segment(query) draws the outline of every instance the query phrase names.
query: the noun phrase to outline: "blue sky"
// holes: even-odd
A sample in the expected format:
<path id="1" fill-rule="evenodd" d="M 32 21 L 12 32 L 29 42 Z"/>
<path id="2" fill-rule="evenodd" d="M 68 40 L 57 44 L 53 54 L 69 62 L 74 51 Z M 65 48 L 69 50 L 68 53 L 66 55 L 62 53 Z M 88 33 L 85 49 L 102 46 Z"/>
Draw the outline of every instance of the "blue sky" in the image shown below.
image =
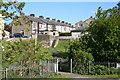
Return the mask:
<path id="1" fill-rule="evenodd" d="M 46 18 L 47 17 L 54 18 L 66 21 L 67 22 L 72 23 L 73 25 L 77 22 L 81 20 L 83 20 L 87 19 L 91 16 L 93 16 L 94 17 L 98 7 L 101 6 L 104 10 L 107 9 L 111 8 L 115 6 L 116 6 L 117 2 L 26 2 L 26 4 L 23 10 L 23 13 L 24 11 L 26 15 L 28 15 L 32 13 L 34 13 L 36 16 L 37 17 L 42 15 L 43 16 Z"/>

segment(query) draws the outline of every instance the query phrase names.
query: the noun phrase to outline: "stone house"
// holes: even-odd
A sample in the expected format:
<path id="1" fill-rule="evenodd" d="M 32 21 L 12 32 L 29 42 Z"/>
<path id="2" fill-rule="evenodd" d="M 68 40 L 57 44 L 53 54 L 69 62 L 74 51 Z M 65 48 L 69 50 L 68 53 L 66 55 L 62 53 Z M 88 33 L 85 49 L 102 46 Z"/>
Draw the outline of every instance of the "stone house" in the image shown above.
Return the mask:
<path id="1" fill-rule="evenodd" d="M 88 27 L 90 27 L 88 26 L 92 23 L 91 22 L 95 20 L 93 17 L 90 17 L 90 18 L 84 21 L 80 21 L 75 24 L 75 26 L 76 30 L 80 29 L 83 28 L 81 29 Z"/>
<path id="2" fill-rule="evenodd" d="M 80 21 L 75 24 L 75 26 L 76 30 L 72 30 L 71 32 L 72 36 L 74 39 L 79 38 L 85 34 L 88 34 L 87 30 L 86 32 L 87 29 L 86 28 L 90 26 L 91 22 L 95 20 L 94 18 L 90 17 L 90 18 L 84 21 Z"/>
<path id="3" fill-rule="evenodd" d="M 23 33 L 25 37 L 26 36 L 31 36 L 37 33 L 38 34 L 46 34 L 54 36 L 59 36 L 59 33 L 64 32 L 69 32 L 74 29 L 73 25 L 72 25 L 69 23 L 62 21 L 54 19 L 51 20 L 50 18 L 46 18 L 46 20 L 43 16 L 39 16 L 39 18 L 35 17 L 35 15 L 34 14 L 30 14 L 30 16 L 26 16 L 31 22 L 32 20 L 32 24 L 33 25 L 29 26 L 24 22 L 26 21 L 24 21 L 20 18 L 24 25 L 22 26 L 20 25 L 16 26 L 12 26 L 12 34 L 19 33 Z"/>

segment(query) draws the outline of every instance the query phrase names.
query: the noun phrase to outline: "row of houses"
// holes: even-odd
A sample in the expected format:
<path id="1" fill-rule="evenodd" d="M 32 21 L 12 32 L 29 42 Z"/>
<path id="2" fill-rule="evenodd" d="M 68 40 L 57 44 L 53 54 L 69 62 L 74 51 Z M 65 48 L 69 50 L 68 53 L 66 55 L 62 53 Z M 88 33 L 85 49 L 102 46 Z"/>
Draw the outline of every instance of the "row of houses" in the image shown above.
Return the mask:
<path id="1" fill-rule="evenodd" d="M 31 36 L 37 33 L 38 34 L 45 34 L 55 36 L 59 36 L 59 33 L 68 33 L 66 32 L 70 33 L 72 31 L 70 30 L 75 30 L 75 27 L 69 23 L 64 21 L 56 20 L 57 19 L 44 18 L 43 16 L 39 16 L 39 18 L 35 17 L 35 14 L 30 14 L 29 16 L 25 16 L 31 21 L 32 21 L 32 25 L 29 27 L 24 21 L 24 19 L 23 21 L 20 17 L 19 19 L 24 22 L 22 22 L 24 25 L 24 26 L 19 25 L 15 26 L 12 26 L 12 34 L 19 33 L 23 33 L 24 36 Z"/>
<path id="2" fill-rule="evenodd" d="M 83 31 L 86 31 L 86 27 L 90 27 L 88 26 L 92 23 L 91 22 L 95 20 L 95 19 L 91 17 L 88 19 L 84 21 L 80 21 L 75 24 L 75 27 L 69 23 L 64 21 L 53 19 L 48 18 L 50 17 L 44 18 L 43 16 L 35 17 L 35 14 L 31 14 L 28 16 L 26 16 L 32 23 L 29 27 L 28 24 L 25 23 L 27 22 L 20 17 L 19 18 L 23 24 L 24 25 L 11 26 L 11 34 L 20 33 L 21 33 L 25 36 L 31 37 L 36 34 L 45 34 L 55 36 L 59 36 L 59 33 L 71 33 L 73 38 L 81 38 L 79 37 L 83 36 Z M 2 40 L 2 30 L 4 30 L 4 22 L 3 17 L 1 14 L 0 17 L 1 15 L 0 20 L 0 37 Z M 14 21 L 11 23 L 15 22 L 17 21 Z M 87 32 L 86 33 L 87 35 Z"/>

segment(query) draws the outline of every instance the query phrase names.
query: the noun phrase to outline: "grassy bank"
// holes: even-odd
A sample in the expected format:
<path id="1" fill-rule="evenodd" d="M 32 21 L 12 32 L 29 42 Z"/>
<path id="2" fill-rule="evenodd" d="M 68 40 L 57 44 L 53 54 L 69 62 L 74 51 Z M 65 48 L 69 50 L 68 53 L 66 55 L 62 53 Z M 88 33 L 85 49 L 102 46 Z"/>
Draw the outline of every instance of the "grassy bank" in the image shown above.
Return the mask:
<path id="1" fill-rule="evenodd" d="M 58 45 L 55 47 L 55 49 L 62 57 L 66 59 L 67 57 L 66 50 L 67 52 L 67 47 L 69 46 L 69 42 L 67 41 L 59 41 Z"/>

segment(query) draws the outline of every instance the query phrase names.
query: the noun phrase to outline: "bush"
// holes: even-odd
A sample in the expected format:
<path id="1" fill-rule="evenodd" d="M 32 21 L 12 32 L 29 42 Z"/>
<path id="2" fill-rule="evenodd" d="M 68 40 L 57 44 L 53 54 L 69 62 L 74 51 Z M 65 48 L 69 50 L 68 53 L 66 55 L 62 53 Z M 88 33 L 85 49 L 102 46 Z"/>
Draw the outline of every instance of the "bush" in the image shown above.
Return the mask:
<path id="1" fill-rule="evenodd" d="M 84 52 L 84 51 L 79 50 L 77 51 L 73 51 L 72 55 L 73 61 L 73 66 L 74 64 L 73 69 L 73 70 L 75 73 L 84 74 L 88 74 L 88 70 L 89 66 L 88 64 L 90 64 L 94 61 L 93 57 L 91 53 Z"/>
<path id="2" fill-rule="evenodd" d="M 117 74 L 118 70 L 117 69 L 113 67 L 109 68 L 105 66 L 100 65 L 96 65 L 91 67 L 91 71 L 90 74 L 93 75 L 112 75 Z"/>

